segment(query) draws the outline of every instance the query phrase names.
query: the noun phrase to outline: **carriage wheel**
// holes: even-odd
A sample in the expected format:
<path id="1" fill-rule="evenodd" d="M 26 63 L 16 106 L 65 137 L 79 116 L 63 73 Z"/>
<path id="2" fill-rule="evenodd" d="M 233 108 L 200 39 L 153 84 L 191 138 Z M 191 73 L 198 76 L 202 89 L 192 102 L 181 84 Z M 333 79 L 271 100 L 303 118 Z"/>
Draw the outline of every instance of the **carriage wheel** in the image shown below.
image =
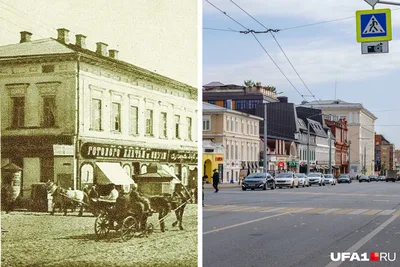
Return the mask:
<path id="1" fill-rule="evenodd" d="M 123 220 L 121 229 L 120 230 L 121 237 L 123 241 L 126 241 L 132 239 L 139 231 L 139 225 L 136 219 L 132 216 L 128 216 Z"/>
<path id="2" fill-rule="evenodd" d="M 95 233 L 98 238 L 106 238 L 110 230 L 110 222 L 107 216 L 107 214 L 103 213 L 102 213 L 96 218 L 95 223 Z"/>

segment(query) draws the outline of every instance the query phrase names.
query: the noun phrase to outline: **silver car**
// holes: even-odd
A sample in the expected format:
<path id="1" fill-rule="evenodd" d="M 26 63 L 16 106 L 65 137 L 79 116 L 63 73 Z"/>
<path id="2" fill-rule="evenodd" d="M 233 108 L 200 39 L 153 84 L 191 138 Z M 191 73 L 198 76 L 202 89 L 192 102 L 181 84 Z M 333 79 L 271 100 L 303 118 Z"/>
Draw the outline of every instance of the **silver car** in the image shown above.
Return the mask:
<path id="1" fill-rule="evenodd" d="M 275 183 L 276 187 L 282 188 L 283 187 L 288 187 L 292 188 L 294 187 L 298 188 L 299 186 L 299 178 L 293 173 L 279 173 L 275 178 Z"/>
<path id="2" fill-rule="evenodd" d="M 309 187 L 310 185 L 309 179 L 307 175 L 304 173 L 296 173 L 296 175 L 299 179 L 299 186 L 305 187 L 305 186 Z"/>
<path id="3" fill-rule="evenodd" d="M 328 184 L 332 185 L 336 185 L 336 178 L 331 174 L 325 174 L 324 177 L 325 183 Z"/>
<path id="4" fill-rule="evenodd" d="M 320 186 L 325 186 L 325 180 L 323 174 L 318 172 L 313 172 L 315 173 L 309 173 L 308 176 L 310 184 L 310 186 L 314 184 L 318 184 Z"/>

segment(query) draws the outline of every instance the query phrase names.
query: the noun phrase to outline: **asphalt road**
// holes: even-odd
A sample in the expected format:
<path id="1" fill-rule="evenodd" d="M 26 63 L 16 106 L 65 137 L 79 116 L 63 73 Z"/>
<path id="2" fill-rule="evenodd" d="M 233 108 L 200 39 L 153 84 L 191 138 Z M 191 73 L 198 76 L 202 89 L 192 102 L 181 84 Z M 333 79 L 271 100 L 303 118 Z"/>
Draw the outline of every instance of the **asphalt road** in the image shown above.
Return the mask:
<path id="1" fill-rule="evenodd" d="M 315 186 L 308 188 L 281 189 L 261 191 L 242 191 L 239 187 L 221 188 L 217 194 L 207 185 L 205 191 L 205 206 L 203 210 L 203 266 L 211 267 L 256 266 L 277 266 L 281 267 L 298 266 L 316 267 L 355 266 L 400 266 L 400 182 L 393 183 L 380 182 L 362 183 L 354 182 L 350 184 L 339 184 L 335 186 Z M 347 252 L 368 253 L 368 259 L 371 252 L 388 252 L 391 260 L 396 255 L 395 262 L 361 262 L 353 261 L 335 262 L 330 259 L 330 253 Z"/>

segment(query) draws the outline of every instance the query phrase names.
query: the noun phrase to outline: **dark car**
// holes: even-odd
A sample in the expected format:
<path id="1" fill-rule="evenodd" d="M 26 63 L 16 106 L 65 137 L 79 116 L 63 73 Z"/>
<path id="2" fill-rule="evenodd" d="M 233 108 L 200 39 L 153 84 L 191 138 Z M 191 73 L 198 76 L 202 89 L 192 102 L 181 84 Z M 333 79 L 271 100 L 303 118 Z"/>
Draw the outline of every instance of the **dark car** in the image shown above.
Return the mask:
<path id="1" fill-rule="evenodd" d="M 370 182 L 370 178 L 369 177 L 365 175 L 361 175 L 359 178 L 359 183 L 364 182 L 368 182 L 369 183 Z"/>
<path id="2" fill-rule="evenodd" d="M 243 180 L 242 185 L 242 190 L 252 189 L 250 190 L 261 189 L 265 190 L 268 188 L 273 189 L 271 190 L 275 189 L 275 181 L 273 177 L 268 173 L 254 173 L 249 175 Z"/>
<path id="3" fill-rule="evenodd" d="M 349 175 L 347 174 L 341 174 L 338 178 L 338 183 L 351 183 L 351 180 Z"/>
<path id="4" fill-rule="evenodd" d="M 378 183 L 379 180 L 377 175 L 370 175 L 369 177 L 370 181 L 377 181 Z"/>

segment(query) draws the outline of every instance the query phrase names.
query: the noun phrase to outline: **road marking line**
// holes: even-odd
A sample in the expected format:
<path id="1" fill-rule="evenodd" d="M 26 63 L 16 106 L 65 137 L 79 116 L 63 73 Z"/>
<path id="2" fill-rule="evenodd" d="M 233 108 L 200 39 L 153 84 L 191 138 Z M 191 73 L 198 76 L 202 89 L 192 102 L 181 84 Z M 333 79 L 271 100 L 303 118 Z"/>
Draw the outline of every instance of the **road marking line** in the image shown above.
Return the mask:
<path id="1" fill-rule="evenodd" d="M 237 206 L 226 205 L 222 206 L 212 209 L 206 210 L 209 211 L 215 211 L 228 210 L 233 209 L 239 207 Z"/>
<path id="2" fill-rule="evenodd" d="M 396 211 L 397 210 L 385 210 L 380 213 L 377 215 L 389 215 Z"/>
<path id="3" fill-rule="evenodd" d="M 349 215 L 358 215 L 369 210 L 370 209 L 357 209 L 357 210 L 347 213 Z"/>
<path id="4" fill-rule="evenodd" d="M 254 209 L 243 211 L 246 212 L 258 212 L 264 210 L 271 209 L 274 207 L 255 207 L 257 208 L 252 208 Z"/>
<path id="5" fill-rule="evenodd" d="M 242 211 L 254 209 L 254 207 L 247 207 L 246 206 L 239 208 L 235 209 L 231 209 L 230 211 L 235 212 L 241 212 Z"/>
<path id="6" fill-rule="evenodd" d="M 284 213 L 280 213 L 276 214 L 261 218 L 245 222 L 232 225 L 217 229 L 208 231 L 207 232 L 203 232 L 203 236 L 204 235 L 208 234 L 225 230 L 240 226 L 256 222 L 264 220 L 271 218 L 280 216 L 285 215 L 290 213 L 291 212 L 288 212 Z"/>
<path id="7" fill-rule="evenodd" d="M 286 207 L 278 207 L 280 208 L 275 208 L 264 211 L 260 211 L 263 212 L 274 212 L 280 210 L 288 208 Z"/>
<path id="8" fill-rule="evenodd" d="M 216 208 L 226 206 L 224 205 L 215 205 L 211 206 L 207 206 L 203 207 L 203 209 L 210 210 L 211 209 L 215 209 Z"/>
<path id="9" fill-rule="evenodd" d="M 367 235 L 365 236 L 355 244 L 353 246 L 346 250 L 342 250 L 344 251 L 349 252 L 355 252 L 359 249 L 369 241 L 381 231 L 388 225 L 397 218 L 398 218 L 398 215 L 395 215 L 391 217 L 386 221 L 380 225 L 375 229 Z M 331 262 L 324 267 L 335 267 L 339 266 L 342 262 Z"/>
<path id="10" fill-rule="evenodd" d="M 377 213 L 382 211 L 383 210 L 372 209 L 371 210 L 361 214 L 362 215 L 375 215 Z"/>
<path id="11" fill-rule="evenodd" d="M 306 211 L 303 213 L 310 214 L 314 214 L 320 212 L 324 210 L 326 210 L 326 208 L 313 208 L 313 209 Z"/>
<path id="12" fill-rule="evenodd" d="M 388 202 L 391 200 L 372 200 L 375 202 Z"/>
<path id="13" fill-rule="evenodd" d="M 283 213 L 290 212 L 291 214 L 294 210 L 295 211 L 299 208 L 285 208 L 287 209 L 283 209 L 276 212 Z"/>
<path id="14" fill-rule="evenodd" d="M 397 211 L 397 212 L 392 215 L 400 215 L 400 210 Z"/>
<path id="15" fill-rule="evenodd" d="M 305 211 L 313 209 L 314 208 L 301 208 L 297 210 L 292 213 L 301 213 Z"/>
<path id="16" fill-rule="evenodd" d="M 328 209 L 324 211 L 318 212 L 318 214 L 328 214 L 335 211 L 340 210 L 339 208 L 330 208 L 332 209 Z"/>
<path id="17" fill-rule="evenodd" d="M 331 213 L 334 214 L 343 214 L 347 213 L 351 211 L 354 211 L 356 209 L 341 209 L 341 210 Z"/>

